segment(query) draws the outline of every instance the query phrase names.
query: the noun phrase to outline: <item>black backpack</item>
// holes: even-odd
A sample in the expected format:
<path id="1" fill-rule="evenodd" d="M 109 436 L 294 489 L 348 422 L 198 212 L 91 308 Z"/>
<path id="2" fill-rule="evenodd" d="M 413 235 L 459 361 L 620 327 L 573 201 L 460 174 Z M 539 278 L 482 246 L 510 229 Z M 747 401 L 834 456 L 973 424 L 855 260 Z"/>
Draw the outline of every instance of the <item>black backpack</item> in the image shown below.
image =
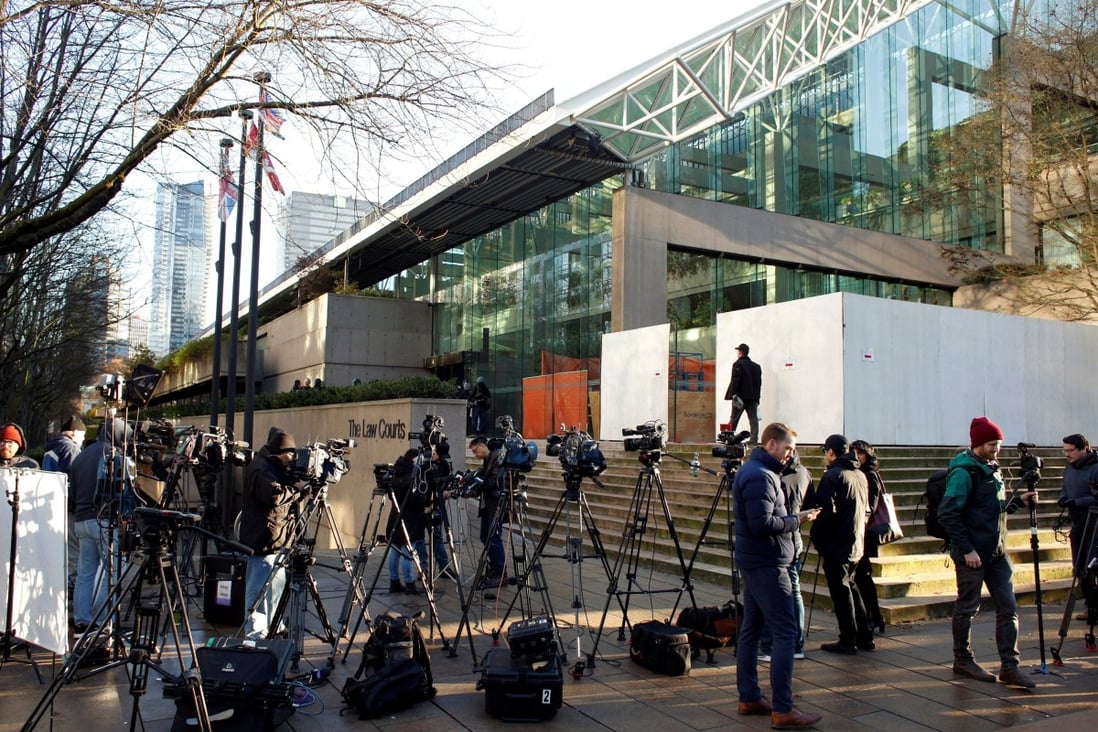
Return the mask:
<path id="1" fill-rule="evenodd" d="M 936 471 L 928 478 L 923 496 L 920 501 L 926 500 L 926 511 L 924 515 L 924 523 L 928 535 L 945 540 L 947 548 L 950 537 L 948 533 L 941 525 L 938 516 L 939 509 L 952 468 Z M 969 474 L 974 483 L 979 477 L 975 469 L 968 466 L 959 466 Z M 917 515 L 918 505 L 915 510 Z"/>
<path id="2" fill-rule="evenodd" d="M 415 618 L 386 612 L 375 619 L 372 632 L 364 647 L 362 660 L 354 676 L 348 679 L 341 692 L 347 708 L 355 709 L 361 719 L 373 719 L 405 709 L 418 702 L 432 699 L 436 694 L 426 644 Z"/>

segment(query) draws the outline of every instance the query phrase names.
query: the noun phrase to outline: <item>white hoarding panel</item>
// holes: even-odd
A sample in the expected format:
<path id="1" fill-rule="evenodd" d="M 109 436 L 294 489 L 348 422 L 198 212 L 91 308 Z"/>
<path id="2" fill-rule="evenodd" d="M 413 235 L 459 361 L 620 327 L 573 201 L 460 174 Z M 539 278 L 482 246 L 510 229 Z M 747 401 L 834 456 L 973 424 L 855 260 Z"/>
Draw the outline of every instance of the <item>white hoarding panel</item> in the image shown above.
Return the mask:
<path id="1" fill-rule="evenodd" d="M 668 382 L 670 325 L 664 324 L 632 330 L 602 335 L 601 408 L 600 435 L 595 437 L 602 440 L 622 440 L 622 430 L 652 420 L 660 420 L 666 424 L 668 417 Z"/>
<path id="2" fill-rule="evenodd" d="M 723 399 L 736 357 L 735 347 L 743 342 L 750 347 L 749 357 L 762 368 L 762 387 L 759 411 L 760 431 L 769 422 L 785 422 L 798 432 L 798 440 L 806 442 L 822 442 L 827 435 L 843 429 L 843 400 L 844 378 L 842 361 L 843 335 L 843 304 L 841 296 L 833 295 L 717 314 L 716 427 L 730 418 L 731 403 Z M 745 416 L 736 427 L 739 431 L 748 427 Z"/>

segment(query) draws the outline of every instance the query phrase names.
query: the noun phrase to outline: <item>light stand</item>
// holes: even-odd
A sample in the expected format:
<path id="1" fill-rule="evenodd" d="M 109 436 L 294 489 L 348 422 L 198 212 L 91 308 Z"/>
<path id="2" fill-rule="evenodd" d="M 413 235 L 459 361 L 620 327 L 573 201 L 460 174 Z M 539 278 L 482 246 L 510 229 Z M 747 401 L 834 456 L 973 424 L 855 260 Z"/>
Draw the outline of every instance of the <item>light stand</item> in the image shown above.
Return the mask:
<path id="1" fill-rule="evenodd" d="M 16 641 L 13 623 L 15 583 L 18 533 L 18 520 L 20 509 L 20 503 L 19 480 L 22 470 L 14 470 L 14 486 L 8 496 L 8 502 L 12 511 L 12 520 L 10 536 L 9 568 L 6 603 L 5 630 L 0 643 L 3 647 L 3 653 L 0 659 L 0 667 L 12 660 L 11 652 L 16 645 L 24 645 L 27 655 L 27 659 L 14 659 L 18 662 L 30 664 L 34 670 L 40 684 L 45 683 L 39 668 L 31 656 L 29 645 Z"/>

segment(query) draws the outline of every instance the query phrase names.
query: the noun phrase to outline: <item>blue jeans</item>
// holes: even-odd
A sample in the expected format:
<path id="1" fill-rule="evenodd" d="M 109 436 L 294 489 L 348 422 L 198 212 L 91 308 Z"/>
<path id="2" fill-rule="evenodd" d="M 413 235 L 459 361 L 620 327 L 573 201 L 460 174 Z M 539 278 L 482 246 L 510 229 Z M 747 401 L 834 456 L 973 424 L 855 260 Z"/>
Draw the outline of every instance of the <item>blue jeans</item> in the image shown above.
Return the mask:
<path id="1" fill-rule="evenodd" d="M 775 712 L 787 713 L 793 709 L 792 681 L 794 647 L 797 635 L 794 595 L 788 567 L 766 567 L 740 570 L 744 583 L 744 615 L 737 646 L 737 686 L 740 702 L 753 702 L 762 698 L 758 682 L 758 659 L 759 637 L 763 627 L 769 623 L 773 638 L 771 652 L 770 677 L 772 696 L 772 706 Z"/>
<path id="2" fill-rule="evenodd" d="M 803 599 L 800 590 L 799 574 L 800 564 L 799 556 L 793 560 L 788 570 L 793 596 L 797 630 L 794 646 L 794 653 L 804 653 L 804 627 L 805 613 Z M 759 654 L 764 655 L 771 655 L 772 643 L 772 635 L 769 624 L 765 624 L 760 634 L 759 645 Z"/>
<path id="3" fill-rule="evenodd" d="M 405 547 L 395 544 L 391 544 L 388 557 L 389 575 L 391 581 L 402 581 L 407 585 L 414 585 L 415 581 L 415 566 Z"/>
<path id="4" fill-rule="evenodd" d="M 88 519 L 74 523 L 74 533 L 79 543 L 79 557 L 77 563 L 77 576 L 74 588 L 73 607 L 74 623 L 78 626 L 89 625 L 107 600 L 108 588 L 106 573 L 109 548 L 108 541 L 108 526 L 100 523 L 98 519 Z M 114 573 L 117 581 L 119 574 L 117 566 Z"/>
<path id="5" fill-rule="evenodd" d="M 258 598 L 260 602 L 245 621 L 245 637 L 252 639 L 261 639 L 267 637 L 270 630 L 269 624 L 276 610 L 286 585 L 286 568 L 282 566 L 272 575 L 275 562 L 280 555 L 276 553 L 265 555 L 255 555 L 248 558 L 246 570 L 246 585 L 245 608 L 251 608 Z M 269 577 L 271 578 L 263 597 L 259 598 L 260 591 Z"/>
<path id="6" fill-rule="evenodd" d="M 962 561 L 955 563 L 958 594 L 952 619 L 955 661 L 962 663 L 973 659 L 971 640 L 971 621 L 980 608 L 981 585 L 985 585 L 996 605 L 995 637 L 1001 664 L 1004 669 L 1017 668 L 1019 664 L 1018 632 L 1019 626 L 1012 578 L 1013 568 L 1008 556 L 1004 555 L 984 562 L 980 568 L 974 569 L 967 567 Z"/>

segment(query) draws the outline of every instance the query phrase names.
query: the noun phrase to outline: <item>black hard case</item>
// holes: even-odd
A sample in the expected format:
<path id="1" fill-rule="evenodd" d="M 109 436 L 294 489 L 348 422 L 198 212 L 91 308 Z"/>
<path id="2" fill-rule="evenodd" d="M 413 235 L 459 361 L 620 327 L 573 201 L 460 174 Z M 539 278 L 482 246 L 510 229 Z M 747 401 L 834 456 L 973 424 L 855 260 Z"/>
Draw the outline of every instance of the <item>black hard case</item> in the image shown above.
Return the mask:
<path id="1" fill-rule="evenodd" d="M 549 616 L 542 616 L 515 622 L 509 626 L 506 637 L 513 657 L 524 660 L 529 663 L 544 660 L 557 653 L 553 621 Z"/>
<path id="2" fill-rule="evenodd" d="M 492 649 L 485 656 L 476 689 L 485 691 L 485 709 L 489 716 L 506 722 L 536 722 L 553 718 L 562 704 L 563 674 L 559 658 L 554 655 L 543 665 L 532 666 L 512 657 L 509 649 Z"/>
<path id="3" fill-rule="evenodd" d="M 204 584 L 203 589 L 204 611 L 206 620 L 212 624 L 240 626 L 244 622 L 245 606 L 246 572 L 246 559 L 237 555 L 209 555 L 203 558 L 203 570 Z M 219 598 L 219 590 L 228 589 L 228 593 L 222 592 Z"/>
<path id="4" fill-rule="evenodd" d="M 225 732 L 266 732 L 279 726 L 292 714 L 291 687 L 282 681 L 294 650 L 292 640 L 270 639 L 251 642 L 236 638 L 214 638 L 196 650 L 206 704 L 211 715 L 232 708 L 232 713 L 228 719 L 212 722 L 212 729 Z M 177 697 L 177 711 L 171 732 L 197 729 L 185 721 L 196 716 L 185 691 L 179 688 L 169 692 L 166 687 L 165 695 Z"/>

